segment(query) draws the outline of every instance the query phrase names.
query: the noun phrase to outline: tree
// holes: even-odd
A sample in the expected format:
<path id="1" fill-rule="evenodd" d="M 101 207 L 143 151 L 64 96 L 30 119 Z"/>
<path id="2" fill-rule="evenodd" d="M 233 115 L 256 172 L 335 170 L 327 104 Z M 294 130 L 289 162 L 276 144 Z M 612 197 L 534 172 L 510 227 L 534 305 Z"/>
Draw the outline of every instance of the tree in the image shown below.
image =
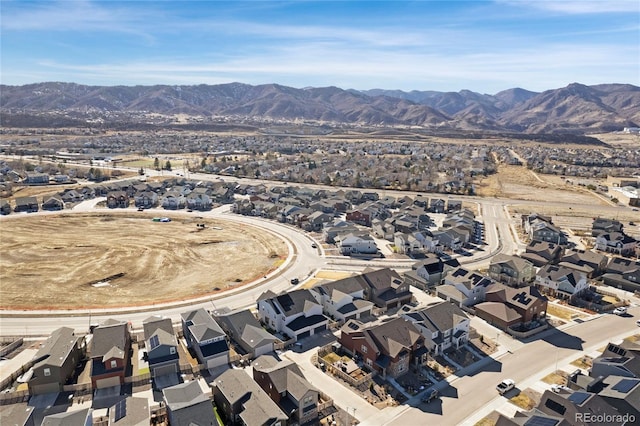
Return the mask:
<path id="1" fill-rule="evenodd" d="M 141 176 L 145 174 L 144 168 L 142 166 L 139 170 L 139 175 L 141 175 Z"/>
<path id="2" fill-rule="evenodd" d="M 159 171 L 160 170 L 160 166 L 159 159 L 156 157 L 154 160 L 154 165 L 153 165 L 155 170 Z"/>
<path id="3" fill-rule="evenodd" d="M 169 160 L 167 160 L 165 164 L 165 169 L 169 171 L 173 170 L 172 169 L 172 168 L 171 164 Z"/>
<path id="4" fill-rule="evenodd" d="M 206 167 L 207 163 L 207 158 L 205 157 L 203 157 L 201 161 L 201 165 L 200 165 L 203 170 Z"/>

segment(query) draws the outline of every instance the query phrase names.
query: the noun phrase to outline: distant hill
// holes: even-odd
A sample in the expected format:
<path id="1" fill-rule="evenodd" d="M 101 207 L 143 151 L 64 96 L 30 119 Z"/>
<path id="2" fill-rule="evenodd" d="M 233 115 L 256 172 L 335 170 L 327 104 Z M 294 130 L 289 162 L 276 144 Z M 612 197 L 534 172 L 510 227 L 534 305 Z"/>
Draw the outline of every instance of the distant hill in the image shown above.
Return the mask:
<path id="1" fill-rule="evenodd" d="M 85 117 L 108 116 L 112 113 L 143 112 L 163 114 L 183 114 L 197 116 L 222 116 L 285 120 L 303 120 L 376 126 L 420 126 L 445 130 L 474 130 L 529 133 L 583 133 L 640 126 L 640 87 L 626 84 L 607 84 L 588 86 L 575 83 L 563 88 L 536 93 L 519 88 L 510 89 L 491 95 L 464 90 L 457 92 L 378 90 L 363 91 L 349 90 L 333 87 L 299 89 L 273 84 L 255 86 L 239 83 L 214 85 L 174 86 L 165 85 L 147 86 L 90 86 L 71 83 L 50 82 L 18 86 L 0 85 L 0 107 L 3 117 L 49 113 L 67 114 L 77 120 Z"/>

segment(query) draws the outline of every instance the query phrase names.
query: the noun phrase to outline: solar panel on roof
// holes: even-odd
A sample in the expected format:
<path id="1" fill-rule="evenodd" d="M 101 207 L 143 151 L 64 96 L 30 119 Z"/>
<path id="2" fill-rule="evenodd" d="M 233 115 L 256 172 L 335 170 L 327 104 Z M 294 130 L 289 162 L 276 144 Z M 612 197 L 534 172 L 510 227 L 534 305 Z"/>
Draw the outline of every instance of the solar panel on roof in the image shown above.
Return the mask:
<path id="1" fill-rule="evenodd" d="M 126 416 L 126 400 L 121 400 L 114 406 L 115 410 L 114 421 L 118 421 L 124 417 Z"/>
<path id="2" fill-rule="evenodd" d="M 150 339 L 150 343 L 151 349 L 154 349 L 159 346 L 159 340 L 158 335 L 153 335 Z"/>
<path id="3" fill-rule="evenodd" d="M 527 420 L 524 424 L 524 426 L 556 426 L 559 422 L 559 421 L 555 419 L 538 416 L 532 416 L 531 418 Z"/>
<path id="4" fill-rule="evenodd" d="M 623 379 L 614 386 L 613 385 L 612 389 L 622 393 L 627 393 L 630 391 L 640 383 L 640 379 Z"/>
<path id="5" fill-rule="evenodd" d="M 583 392 L 575 392 L 569 396 L 568 400 L 578 405 L 580 405 L 584 403 L 591 395 L 591 394 Z"/>

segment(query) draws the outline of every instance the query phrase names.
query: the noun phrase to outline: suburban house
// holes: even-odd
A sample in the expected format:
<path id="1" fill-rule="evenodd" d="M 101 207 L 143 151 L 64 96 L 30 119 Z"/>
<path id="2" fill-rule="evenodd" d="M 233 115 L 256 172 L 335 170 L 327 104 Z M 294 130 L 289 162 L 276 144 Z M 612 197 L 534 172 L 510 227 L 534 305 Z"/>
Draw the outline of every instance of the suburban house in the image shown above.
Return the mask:
<path id="1" fill-rule="evenodd" d="M 260 320 L 269 327 L 291 339 L 299 340 L 323 331 L 327 329 L 329 319 L 323 315 L 323 308 L 308 289 L 301 289 L 277 295 L 270 291 L 263 293 L 258 299 L 257 305 Z"/>
<path id="2" fill-rule="evenodd" d="M 378 248 L 373 238 L 368 235 L 361 235 L 347 234 L 339 238 L 338 246 L 342 255 L 374 255 L 378 253 Z"/>
<path id="3" fill-rule="evenodd" d="M 629 259 L 617 257 L 613 257 L 610 261 L 605 271 L 606 272 L 602 277 L 605 284 L 618 288 L 621 288 L 628 291 L 640 291 L 640 261 L 633 261 Z"/>
<path id="4" fill-rule="evenodd" d="M 608 257 L 602 254 L 591 251 L 577 250 L 568 250 L 558 263 L 559 266 L 563 266 L 583 272 L 587 275 L 587 278 L 591 278 L 600 275 L 605 269 L 608 263 Z"/>
<path id="5" fill-rule="evenodd" d="M 151 375 L 154 379 L 154 383 L 155 387 L 160 387 L 158 382 L 173 384 L 177 383 L 179 368 L 179 361 L 178 344 L 171 320 L 169 317 L 152 316 L 143 321 L 143 325 L 145 342 L 145 347 Z M 167 380 L 159 379 L 166 375 Z"/>
<path id="6" fill-rule="evenodd" d="M 545 390 L 537 407 L 538 410 L 548 415 L 557 416 L 565 420 L 568 424 L 584 426 L 591 424 L 591 422 L 579 421 L 575 419 L 584 419 L 585 413 L 589 413 L 594 418 L 606 418 L 609 416 L 615 416 L 620 414 L 615 408 L 609 405 L 597 394 L 590 392 L 577 391 L 573 392 L 554 392 L 550 390 Z M 602 425 L 613 423 L 607 422 L 596 422 Z"/>
<path id="7" fill-rule="evenodd" d="M 541 267 L 549 263 L 557 263 L 564 253 L 564 248 L 558 244 L 544 241 L 533 240 L 526 246 L 525 253 L 519 254 L 523 259 L 527 260 L 537 267 Z"/>
<path id="8" fill-rule="evenodd" d="M 613 375 L 634 378 L 640 378 L 640 345 L 633 343 L 624 342 L 620 344 L 609 343 L 601 355 L 593 359 L 592 366 L 590 373 L 591 377 L 596 377 Z"/>
<path id="9" fill-rule="evenodd" d="M 396 271 L 389 268 L 374 270 L 367 268 L 361 276 L 365 285 L 364 290 L 364 299 L 372 302 L 378 307 L 388 309 L 398 307 L 410 302 L 412 297 L 409 286 Z"/>
<path id="10" fill-rule="evenodd" d="M 193 350 L 200 364 L 204 365 L 208 369 L 229 365 L 229 347 L 227 341 L 227 336 L 220 326 L 204 308 L 199 309 L 182 313 L 181 318 L 183 334 L 187 343 L 187 347 Z"/>
<path id="11" fill-rule="evenodd" d="M 91 426 L 93 423 L 93 408 L 84 408 L 79 410 L 63 412 L 46 415 L 42 420 L 41 426 Z M 4 423 L 4 420 L 0 418 L 0 422 L 3 424 L 11 424 L 10 422 Z"/>
<path id="12" fill-rule="evenodd" d="M 307 231 L 314 232 L 318 232 L 322 230 L 326 224 L 331 223 L 333 216 L 320 211 L 316 211 L 307 216 L 306 221 L 302 222 L 302 227 Z"/>
<path id="13" fill-rule="evenodd" d="M 36 197 L 29 196 L 27 197 L 16 197 L 15 202 L 14 212 L 37 212 L 39 209 L 39 204 Z"/>
<path id="14" fill-rule="evenodd" d="M 554 265 L 546 265 L 537 272 L 535 280 L 535 285 L 544 292 L 560 298 L 569 299 L 579 295 L 588 289 L 588 285 L 587 274 L 564 266 Z"/>
<path id="15" fill-rule="evenodd" d="M 493 279 L 513 287 L 521 287 L 530 284 L 535 278 L 536 271 L 534 265 L 530 262 L 522 258 L 515 256 L 502 254 L 498 254 L 492 258 L 489 268 L 489 276 Z"/>
<path id="16" fill-rule="evenodd" d="M 166 192 L 162 201 L 162 207 L 165 209 L 176 210 L 185 208 L 186 204 L 186 200 L 184 195 L 176 191 Z"/>
<path id="17" fill-rule="evenodd" d="M 342 326 L 340 336 L 338 340 L 344 349 L 358 359 L 363 361 L 369 368 L 378 372 L 384 377 L 388 375 L 395 378 L 408 372 L 411 361 L 417 364 L 424 363 L 428 349 L 425 345 L 425 340 L 420 331 L 412 322 L 400 316 L 385 322 L 366 325 L 356 320 L 350 320 Z"/>
<path id="18" fill-rule="evenodd" d="M 487 289 L 494 281 L 488 277 L 482 275 L 476 272 L 467 270 L 461 267 L 459 267 L 444 277 L 444 284 L 440 285 L 435 288 L 436 295 L 444 300 L 455 303 L 459 306 L 472 306 L 478 303 L 485 301 L 485 293 Z"/>
<path id="19" fill-rule="evenodd" d="M 126 322 L 110 319 L 94 328 L 90 346 L 91 366 L 91 381 L 94 389 L 123 385 L 126 371 L 131 355 L 131 340 L 129 326 Z"/>
<path id="20" fill-rule="evenodd" d="M 130 200 L 128 195 L 125 191 L 119 190 L 121 191 L 113 191 L 108 193 L 106 203 L 108 208 L 125 208 L 129 207 Z"/>
<path id="21" fill-rule="evenodd" d="M 520 325 L 527 325 L 533 322 L 539 322 L 546 319 L 546 315 L 548 299 L 539 292 L 535 287 L 531 286 L 520 288 L 512 288 L 500 283 L 495 283 L 487 289 L 485 296 L 486 301 L 475 305 L 475 312 L 478 317 L 499 328 L 505 330 Z"/>
<path id="22" fill-rule="evenodd" d="M 253 361 L 253 378 L 257 383 L 289 418 L 290 422 L 303 425 L 313 421 L 318 422 L 318 411 L 319 391 L 306 380 L 297 364 L 290 361 L 278 361 L 274 356 L 264 355 Z"/>
<path id="23" fill-rule="evenodd" d="M 394 224 L 389 220 L 374 219 L 372 222 L 372 231 L 375 236 L 386 240 L 391 241 L 394 239 L 394 235 L 396 231 Z"/>
<path id="24" fill-rule="evenodd" d="M 449 302 L 442 302 L 425 308 L 414 308 L 408 305 L 403 306 L 400 311 L 402 317 L 412 322 L 425 338 L 424 344 L 432 354 L 440 355 L 445 351 L 450 348 L 458 349 L 469 341 L 469 336 L 470 318 L 456 305 Z"/>
<path id="25" fill-rule="evenodd" d="M 364 300 L 364 290 L 365 286 L 361 276 L 355 276 L 332 282 L 318 285 L 310 289 L 316 300 L 323 306 L 323 311 L 327 316 L 343 323 L 351 319 L 359 319 L 365 316 L 370 316 L 374 305 L 371 301 Z"/>
<path id="26" fill-rule="evenodd" d="M 289 418 L 259 385 L 244 371 L 236 369 L 229 369 L 216 378 L 211 384 L 214 401 L 219 413 L 226 424 L 249 426 L 286 426 Z"/>
<path id="27" fill-rule="evenodd" d="M 59 195 L 54 195 L 48 196 L 43 197 L 42 209 L 51 211 L 62 210 L 64 209 L 64 203 L 62 199 Z"/>
<path id="28" fill-rule="evenodd" d="M 453 251 L 459 250 L 463 247 L 464 241 L 460 240 L 460 235 L 454 230 L 452 228 L 448 228 L 431 232 L 433 239 L 438 241 L 439 245 L 443 248 Z M 436 251 L 440 251 L 441 249 L 436 248 Z"/>
<path id="29" fill-rule="evenodd" d="M 152 191 L 143 191 L 145 192 L 137 193 L 134 197 L 134 203 L 136 207 L 141 208 L 151 208 L 157 206 L 158 202 L 158 194 Z"/>
<path id="30" fill-rule="evenodd" d="M 403 254 L 410 255 L 423 252 L 423 246 L 421 241 L 417 239 L 413 233 L 396 232 L 393 239 L 395 248 L 399 254 Z"/>
<path id="31" fill-rule="evenodd" d="M 353 210 L 346 213 L 346 220 L 360 225 L 370 227 L 374 216 L 374 212 L 370 209 L 360 209 L 358 210 Z"/>
<path id="32" fill-rule="evenodd" d="M 44 173 L 27 172 L 26 174 L 26 178 L 23 182 L 27 185 L 47 185 L 49 182 L 50 178 L 48 174 Z"/>
<path id="33" fill-rule="evenodd" d="M 598 235 L 595 239 L 595 249 L 598 250 L 623 256 L 632 255 L 635 253 L 638 242 L 636 239 L 621 232 L 605 232 Z"/>
<path id="34" fill-rule="evenodd" d="M 108 426 L 148 426 L 151 421 L 149 398 L 145 397 L 133 397 L 129 396 L 124 399 L 119 401 L 108 409 L 108 415 L 109 419 Z"/>
<path id="35" fill-rule="evenodd" d="M 533 214 L 528 216 L 523 216 L 523 223 L 525 231 L 527 232 L 531 240 L 543 241 L 555 243 L 561 245 L 566 245 L 568 241 L 567 236 L 557 227 L 553 223 L 551 217 L 537 214 Z"/>
<path id="36" fill-rule="evenodd" d="M 62 193 L 61 198 L 63 202 L 68 203 L 74 203 L 83 201 L 85 199 L 85 195 L 83 193 L 76 190 L 70 189 L 72 190 L 67 190 Z"/>
<path id="37" fill-rule="evenodd" d="M 209 195 L 205 193 L 192 193 L 186 196 L 186 205 L 188 209 L 203 211 L 211 210 L 213 202 Z"/>
<path id="38" fill-rule="evenodd" d="M 212 401 L 208 395 L 204 393 L 198 381 L 191 381 L 164 388 L 162 391 L 168 419 L 171 426 L 213 425 L 218 426 L 218 423 L 215 417 Z"/>
<path id="39" fill-rule="evenodd" d="M 73 375 L 77 364 L 84 356 L 85 351 L 84 338 L 76 336 L 72 328 L 62 327 L 53 331 L 49 337 L 40 348 L 33 358 L 34 365 L 31 368 L 31 376 L 28 381 L 29 394 L 33 395 L 62 392 L 62 388 Z"/>
<path id="40" fill-rule="evenodd" d="M 602 218 L 595 218 L 592 224 L 592 232 L 591 234 L 594 238 L 603 233 L 623 233 L 623 225 L 620 221 L 612 219 Z"/>
<path id="41" fill-rule="evenodd" d="M 239 345 L 243 352 L 249 354 L 254 358 L 274 351 L 274 344 L 278 339 L 264 329 L 260 323 L 249 309 L 239 311 L 216 314 L 215 319 L 232 341 Z"/>
<path id="42" fill-rule="evenodd" d="M 411 270 L 404 273 L 403 276 L 406 282 L 423 290 L 431 289 L 440 284 L 447 272 L 455 267 L 459 266 L 459 262 L 454 259 L 450 259 L 454 262 L 448 261 L 446 263 L 438 256 L 434 254 L 427 254 L 425 258 L 413 264 Z"/>

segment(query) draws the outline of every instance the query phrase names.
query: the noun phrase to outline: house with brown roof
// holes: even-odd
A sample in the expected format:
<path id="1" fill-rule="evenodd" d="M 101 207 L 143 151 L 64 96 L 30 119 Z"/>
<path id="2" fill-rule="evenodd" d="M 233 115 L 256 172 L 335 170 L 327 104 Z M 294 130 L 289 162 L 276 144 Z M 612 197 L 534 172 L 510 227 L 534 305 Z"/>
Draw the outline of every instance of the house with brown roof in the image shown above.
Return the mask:
<path id="1" fill-rule="evenodd" d="M 385 322 L 366 325 L 356 320 L 351 320 L 342 326 L 338 341 L 347 352 L 360 359 L 371 369 L 377 371 L 385 377 L 389 375 L 393 377 L 397 377 L 408 372 L 411 361 L 419 365 L 424 362 L 428 350 L 425 345 L 425 339 L 415 325 L 405 318 L 398 317 Z"/>
<path id="2" fill-rule="evenodd" d="M 610 261 L 606 269 L 606 273 L 602 275 L 603 281 L 605 284 L 629 291 L 640 291 L 640 261 L 633 261 L 627 258 L 613 257 Z"/>
<path id="3" fill-rule="evenodd" d="M 548 299 L 539 292 L 535 287 L 531 286 L 520 288 L 512 288 L 500 283 L 495 283 L 487 289 L 485 297 L 486 301 L 475 305 L 475 309 L 476 315 L 491 324 L 501 329 L 506 330 L 518 325 L 526 325 L 534 321 L 540 321 L 546 318 Z"/>
<path id="4" fill-rule="evenodd" d="M 608 257 L 602 254 L 591 251 L 579 250 L 567 250 L 565 254 L 559 261 L 558 265 L 567 267 L 586 273 L 588 279 L 600 275 L 605 269 L 609 261 Z"/>
<path id="5" fill-rule="evenodd" d="M 118 191 L 112 191 L 107 194 L 107 198 L 106 203 L 108 208 L 128 208 L 130 201 L 129 195 L 124 191 L 120 190 Z"/>
<path id="6" fill-rule="evenodd" d="M 564 253 L 564 248 L 560 245 L 550 242 L 533 240 L 526 246 L 525 253 L 519 254 L 523 259 L 527 260 L 537 267 L 541 267 L 549 263 L 557 263 Z"/>
<path id="7" fill-rule="evenodd" d="M 301 425 L 318 421 L 318 414 L 319 391 L 307 381 L 297 364 L 290 361 L 279 361 L 271 355 L 264 355 L 253 361 L 253 377 L 256 382 L 289 418 L 290 422 L 296 422 Z"/>
<path id="8" fill-rule="evenodd" d="M 485 294 L 487 289 L 494 281 L 490 278 L 474 271 L 467 270 L 460 267 L 447 274 L 444 280 L 444 284 L 435 287 L 436 295 L 444 300 L 453 302 L 460 306 L 473 306 L 481 302 L 485 301 Z"/>
<path id="9" fill-rule="evenodd" d="M 489 276 L 495 280 L 506 284 L 512 287 L 521 287 L 530 284 L 535 278 L 536 271 L 532 263 L 522 258 L 515 256 L 503 254 L 498 254 L 491 259 L 489 270 Z"/>

